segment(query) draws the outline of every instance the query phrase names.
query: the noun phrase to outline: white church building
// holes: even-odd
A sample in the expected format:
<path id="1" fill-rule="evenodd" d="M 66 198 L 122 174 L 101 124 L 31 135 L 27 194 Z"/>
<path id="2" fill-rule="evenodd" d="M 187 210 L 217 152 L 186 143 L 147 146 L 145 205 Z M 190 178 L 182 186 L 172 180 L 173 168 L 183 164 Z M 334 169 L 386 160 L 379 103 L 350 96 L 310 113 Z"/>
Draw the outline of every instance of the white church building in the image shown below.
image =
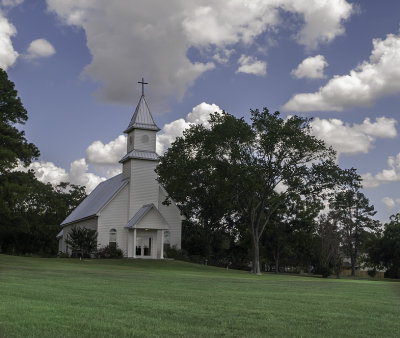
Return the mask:
<path id="1" fill-rule="evenodd" d="M 97 230 L 97 247 L 103 247 L 109 245 L 117 245 L 124 253 L 125 257 L 136 258 L 147 258 L 160 259 L 164 257 L 164 248 L 168 245 L 180 248 L 181 244 L 181 215 L 179 209 L 173 202 L 167 206 L 163 204 L 167 194 L 163 187 L 157 182 L 155 170 L 159 160 L 156 150 L 156 134 L 160 130 L 155 123 L 144 96 L 142 79 L 142 95 L 131 120 L 125 131 L 127 135 L 127 153 L 120 161 L 122 165 L 122 173 L 99 184 L 65 220 L 61 223 L 62 229 L 58 235 L 60 252 L 71 252 L 65 241 L 71 228 L 77 226 Z"/>

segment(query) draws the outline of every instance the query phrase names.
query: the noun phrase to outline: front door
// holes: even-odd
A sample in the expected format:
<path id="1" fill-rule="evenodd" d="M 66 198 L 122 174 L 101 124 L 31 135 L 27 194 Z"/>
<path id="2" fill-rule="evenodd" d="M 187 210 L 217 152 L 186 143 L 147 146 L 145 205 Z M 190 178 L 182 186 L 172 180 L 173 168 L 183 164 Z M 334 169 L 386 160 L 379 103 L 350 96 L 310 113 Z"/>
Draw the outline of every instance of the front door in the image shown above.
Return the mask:
<path id="1" fill-rule="evenodd" d="M 136 250 L 136 257 L 151 257 L 152 249 L 152 237 L 140 236 L 137 237 Z"/>

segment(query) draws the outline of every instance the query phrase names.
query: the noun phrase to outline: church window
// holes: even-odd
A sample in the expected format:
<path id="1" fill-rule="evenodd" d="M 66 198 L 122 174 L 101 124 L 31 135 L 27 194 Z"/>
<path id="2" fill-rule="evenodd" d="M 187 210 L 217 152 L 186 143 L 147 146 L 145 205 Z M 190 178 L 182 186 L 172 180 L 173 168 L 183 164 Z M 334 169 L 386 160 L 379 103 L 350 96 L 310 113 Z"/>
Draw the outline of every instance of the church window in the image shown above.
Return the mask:
<path id="1" fill-rule="evenodd" d="M 114 247 L 115 249 L 116 245 L 117 233 L 116 229 L 111 229 L 109 235 L 109 245 L 110 247 Z"/>
<path id="2" fill-rule="evenodd" d="M 129 141 L 131 145 L 133 143 L 133 139 L 132 136 L 129 136 Z"/>
<path id="3" fill-rule="evenodd" d="M 142 141 L 143 143 L 147 143 L 149 140 L 149 136 L 147 135 L 143 135 L 142 137 Z"/>

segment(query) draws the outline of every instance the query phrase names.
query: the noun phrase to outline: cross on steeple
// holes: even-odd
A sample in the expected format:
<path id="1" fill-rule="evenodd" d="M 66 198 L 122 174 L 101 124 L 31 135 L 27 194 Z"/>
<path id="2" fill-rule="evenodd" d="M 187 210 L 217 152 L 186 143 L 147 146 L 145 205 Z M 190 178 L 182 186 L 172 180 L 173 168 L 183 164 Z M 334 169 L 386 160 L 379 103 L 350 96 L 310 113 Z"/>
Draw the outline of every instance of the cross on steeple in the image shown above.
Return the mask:
<path id="1" fill-rule="evenodd" d="M 144 78 L 142 76 L 142 81 L 141 82 L 137 82 L 142 85 L 142 96 L 144 96 L 144 85 L 149 83 L 144 82 Z"/>

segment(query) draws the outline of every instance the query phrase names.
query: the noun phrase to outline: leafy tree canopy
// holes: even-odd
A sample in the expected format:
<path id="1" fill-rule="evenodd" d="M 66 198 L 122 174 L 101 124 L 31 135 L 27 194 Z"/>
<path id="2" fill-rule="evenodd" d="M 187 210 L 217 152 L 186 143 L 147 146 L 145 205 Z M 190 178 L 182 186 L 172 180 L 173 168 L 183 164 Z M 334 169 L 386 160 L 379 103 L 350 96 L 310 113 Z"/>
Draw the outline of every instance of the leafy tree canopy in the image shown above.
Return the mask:
<path id="1" fill-rule="evenodd" d="M 21 254 L 30 253 L 38 253 L 55 254 L 57 251 L 57 242 L 55 236 L 60 230 L 60 224 L 66 217 L 86 196 L 84 187 L 62 183 L 54 188 L 51 184 L 45 184 L 37 180 L 31 171 L 27 173 L 15 171 L 0 175 L 0 252 Z"/>
<path id="2" fill-rule="evenodd" d="M 84 187 L 62 183 L 55 187 L 51 185 L 39 182 L 31 171 L 26 173 L 11 170 L 16 167 L 19 161 L 26 165 L 39 156 L 39 151 L 34 145 L 26 140 L 24 132 L 19 130 L 16 126 L 26 123 L 28 116 L 14 87 L 14 83 L 9 80 L 6 72 L 0 68 L 0 252 L 11 253 L 32 253 L 55 254 L 57 250 L 57 243 L 55 237 L 60 230 L 59 225 L 64 218 L 86 197 Z"/>
<path id="3" fill-rule="evenodd" d="M 17 166 L 19 160 L 27 166 L 33 158 L 37 158 L 39 155 L 39 151 L 35 145 L 26 140 L 24 132 L 17 129 L 15 125 L 18 124 L 23 124 L 28 120 L 27 112 L 18 96 L 18 94 L 14 87 L 14 83 L 8 79 L 7 73 L 0 68 L 0 174 L 4 173 Z"/>
<path id="4" fill-rule="evenodd" d="M 157 171 L 160 183 L 164 185 L 172 198 L 180 205 L 186 216 L 194 218 L 206 225 L 220 226 L 225 224 L 226 220 L 234 218 L 244 221 L 251 236 L 253 272 L 259 274 L 259 241 L 273 213 L 280 207 L 297 195 L 303 199 L 318 200 L 324 197 L 326 192 L 338 185 L 354 184 L 359 179 L 354 170 L 340 170 L 335 163 L 335 152 L 310 134 L 310 119 L 293 116 L 285 120 L 281 118 L 279 112 L 271 113 L 265 108 L 261 111 L 251 110 L 251 125 L 242 118 L 237 118 L 227 113 L 211 115 L 210 128 L 195 124 L 185 131 L 183 137 L 177 138 L 170 149 L 161 158 Z"/>

